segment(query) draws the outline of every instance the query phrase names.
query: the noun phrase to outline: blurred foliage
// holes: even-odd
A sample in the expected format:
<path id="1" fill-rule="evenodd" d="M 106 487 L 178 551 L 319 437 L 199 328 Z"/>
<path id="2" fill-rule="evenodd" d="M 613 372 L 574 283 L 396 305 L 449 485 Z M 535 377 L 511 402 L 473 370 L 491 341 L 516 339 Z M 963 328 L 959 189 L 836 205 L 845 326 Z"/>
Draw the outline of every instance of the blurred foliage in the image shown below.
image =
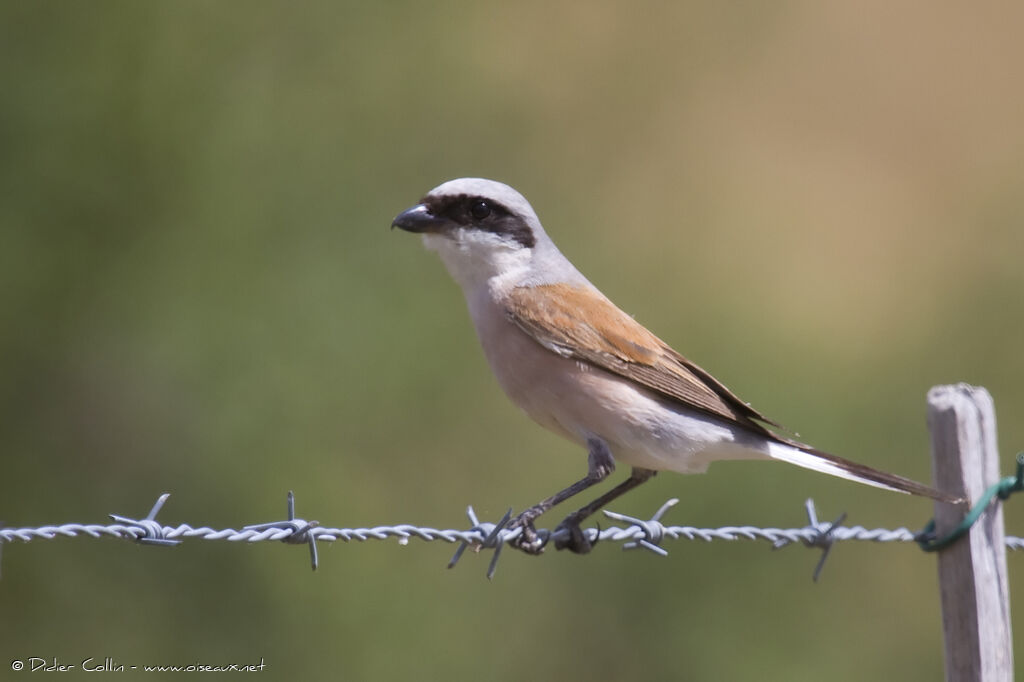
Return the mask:
<path id="1" fill-rule="evenodd" d="M 547 3 L 6 2 L 0 8 L 0 516 L 11 526 L 101 520 L 106 512 L 143 515 L 162 490 L 174 493 L 160 519 L 221 528 L 280 518 L 287 489 L 296 490 L 300 515 L 341 527 L 406 522 L 461 527 L 466 503 L 488 518 L 533 502 L 583 473 L 584 454 L 535 428 L 507 404 L 485 367 L 455 285 L 413 238 L 386 230 L 392 217 L 442 180 L 469 175 L 493 176 L 524 191 L 563 250 L 618 303 L 765 411 L 819 446 L 921 479 L 930 477 L 923 397 L 931 385 L 965 380 L 990 388 L 999 411 L 1006 469 L 1022 443 L 1024 168 L 1021 8 L 831 3 Z M 494 583 L 483 579 L 487 557 L 467 556 L 454 572 L 443 570 L 452 546 L 382 544 L 325 546 L 319 573 L 309 574 L 303 548 L 192 543 L 169 551 L 112 541 L 62 540 L 4 547 L 0 634 L 3 659 L 112 657 L 127 664 L 265 662 L 274 679 L 616 679 L 630 678 L 839 680 L 940 678 L 942 646 L 934 560 L 908 547 L 842 546 L 835 551 L 820 585 L 810 584 L 814 554 L 749 545 L 673 545 L 668 559 L 601 548 L 589 557 L 505 555 Z M 930 516 L 930 505 L 786 467 L 746 463 L 717 465 L 706 477 L 661 476 L 616 507 L 642 516 L 672 495 L 683 498 L 669 521 L 696 524 L 801 525 L 803 498 L 814 495 L 824 516 L 846 510 L 854 524 L 919 526 Z M 1009 505 L 1008 530 L 1024 534 L 1024 512 Z M 1020 557 L 1011 557 L 1011 584 L 1024 578 Z"/>

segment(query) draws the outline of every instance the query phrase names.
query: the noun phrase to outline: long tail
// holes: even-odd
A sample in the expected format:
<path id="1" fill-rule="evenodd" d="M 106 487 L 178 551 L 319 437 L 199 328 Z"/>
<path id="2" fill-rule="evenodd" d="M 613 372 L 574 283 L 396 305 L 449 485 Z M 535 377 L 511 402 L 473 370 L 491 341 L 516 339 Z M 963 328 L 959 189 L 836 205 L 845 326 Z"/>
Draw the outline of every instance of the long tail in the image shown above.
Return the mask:
<path id="1" fill-rule="evenodd" d="M 768 453 L 771 458 L 790 463 L 801 467 L 888 490 L 928 497 L 936 500 L 953 504 L 963 503 L 962 499 L 907 478 L 875 469 L 810 447 L 796 442 L 779 441 L 770 443 Z"/>

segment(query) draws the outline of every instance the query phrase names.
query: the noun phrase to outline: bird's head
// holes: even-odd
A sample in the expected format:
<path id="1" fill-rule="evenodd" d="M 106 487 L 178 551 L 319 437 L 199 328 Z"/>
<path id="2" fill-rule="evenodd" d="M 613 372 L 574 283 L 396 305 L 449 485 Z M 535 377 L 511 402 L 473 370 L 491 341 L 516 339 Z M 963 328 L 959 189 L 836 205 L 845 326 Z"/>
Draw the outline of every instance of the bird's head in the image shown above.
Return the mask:
<path id="1" fill-rule="evenodd" d="M 547 236 L 534 210 L 523 196 L 513 188 L 500 182 L 478 178 L 461 178 L 444 183 L 427 193 L 418 204 L 401 213 L 394 220 L 391 226 L 422 235 L 426 248 L 437 251 L 454 279 L 467 290 L 486 284 L 496 277 L 513 280 L 518 284 L 526 282 L 539 283 L 549 275 L 565 276 L 576 271 L 561 255 Z"/>

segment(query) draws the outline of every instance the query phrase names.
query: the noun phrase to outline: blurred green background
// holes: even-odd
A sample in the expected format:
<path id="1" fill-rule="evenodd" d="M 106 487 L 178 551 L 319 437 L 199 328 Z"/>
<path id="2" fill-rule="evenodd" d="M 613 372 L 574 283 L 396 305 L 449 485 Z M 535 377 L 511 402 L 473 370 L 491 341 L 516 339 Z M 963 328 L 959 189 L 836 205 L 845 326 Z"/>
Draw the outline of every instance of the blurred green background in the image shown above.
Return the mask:
<path id="1" fill-rule="evenodd" d="M 393 216 L 443 180 L 475 174 L 508 182 L 526 195 L 563 251 L 617 303 L 771 416 L 823 448 L 916 478 L 930 479 L 924 393 L 934 384 L 965 381 L 989 387 L 997 405 L 1005 471 L 1024 442 L 1024 294 L 1024 50 L 1021 8 L 845 3 L 429 3 L 131 2 L 3 2 L 0 9 L 0 517 L 7 526 L 103 521 L 107 512 L 144 516 L 160 492 L 172 492 L 161 521 L 232 528 L 283 517 L 286 490 L 296 490 L 299 515 L 343 528 L 398 523 L 464 528 L 467 503 L 488 520 L 531 503 L 583 474 L 585 454 L 533 425 L 505 401 L 480 354 L 458 289 L 415 237 L 387 230 Z M 552 551 L 539 559 L 506 551 L 493 583 L 484 578 L 489 555 L 467 555 L 454 571 L 444 570 L 454 546 L 419 542 L 322 545 L 320 572 L 310 573 L 304 547 L 195 542 L 164 550 L 114 540 L 62 539 L 3 546 L 0 598 L 1 662 L 35 656 L 78 665 L 88 655 L 128 664 L 266 663 L 272 679 L 450 679 L 935 680 L 942 676 L 942 639 L 934 559 L 908 546 L 843 545 L 834 550 L 819 585 L 809 580 L 818 553 L 749 543 L 671 543 L 667 559 L 605 545 L 586 558 Z M 682 500 L 665 521 L 693 525 L 803 525 L 803 499 L 813 495 L 824 518 L 846 511 L 852 524 L 919 527 L 932 515 L 929 503 L 767 463 L 722 463 L 703 476 L 662 475 L 614 507 L 643 516 L 674 495 Z M 1009 504 L 1008 530 L 1024 535 L 1024 504 Z M 1011 588 L 1024 579 L 1024 558 L 1010 556 Z"/>

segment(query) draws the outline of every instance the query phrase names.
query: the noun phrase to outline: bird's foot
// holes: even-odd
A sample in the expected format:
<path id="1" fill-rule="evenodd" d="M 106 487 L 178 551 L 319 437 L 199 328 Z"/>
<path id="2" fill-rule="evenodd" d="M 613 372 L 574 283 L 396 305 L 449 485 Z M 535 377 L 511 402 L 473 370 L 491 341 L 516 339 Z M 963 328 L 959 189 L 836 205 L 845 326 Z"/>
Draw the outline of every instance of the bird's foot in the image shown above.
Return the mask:
<path id="1" fill-rule="evenodd" d="M 581 520 L 575 514 L 571 514 L 563 520 L 553 532 L 556 549 L 561 550 L 566 549 L 577 554 L 588 554 L 596 543 L 596 539 L 592 542 L 585 531 L 580 526 Z"/>
<path id="2" fill-rule="evenodd" d="M 534 520 L 539 515 L 535 509 L 531 508 L 522 513 L 509 523 L 507 527 L 510 531 L 520 527 L 521 531 L 516 538 L 510 541 L 510 546 L 531 555 L 539 555 L 543 552 L 548 540 L 547 531 L 543 531 L 544 537 L 535 529 Z"/>

